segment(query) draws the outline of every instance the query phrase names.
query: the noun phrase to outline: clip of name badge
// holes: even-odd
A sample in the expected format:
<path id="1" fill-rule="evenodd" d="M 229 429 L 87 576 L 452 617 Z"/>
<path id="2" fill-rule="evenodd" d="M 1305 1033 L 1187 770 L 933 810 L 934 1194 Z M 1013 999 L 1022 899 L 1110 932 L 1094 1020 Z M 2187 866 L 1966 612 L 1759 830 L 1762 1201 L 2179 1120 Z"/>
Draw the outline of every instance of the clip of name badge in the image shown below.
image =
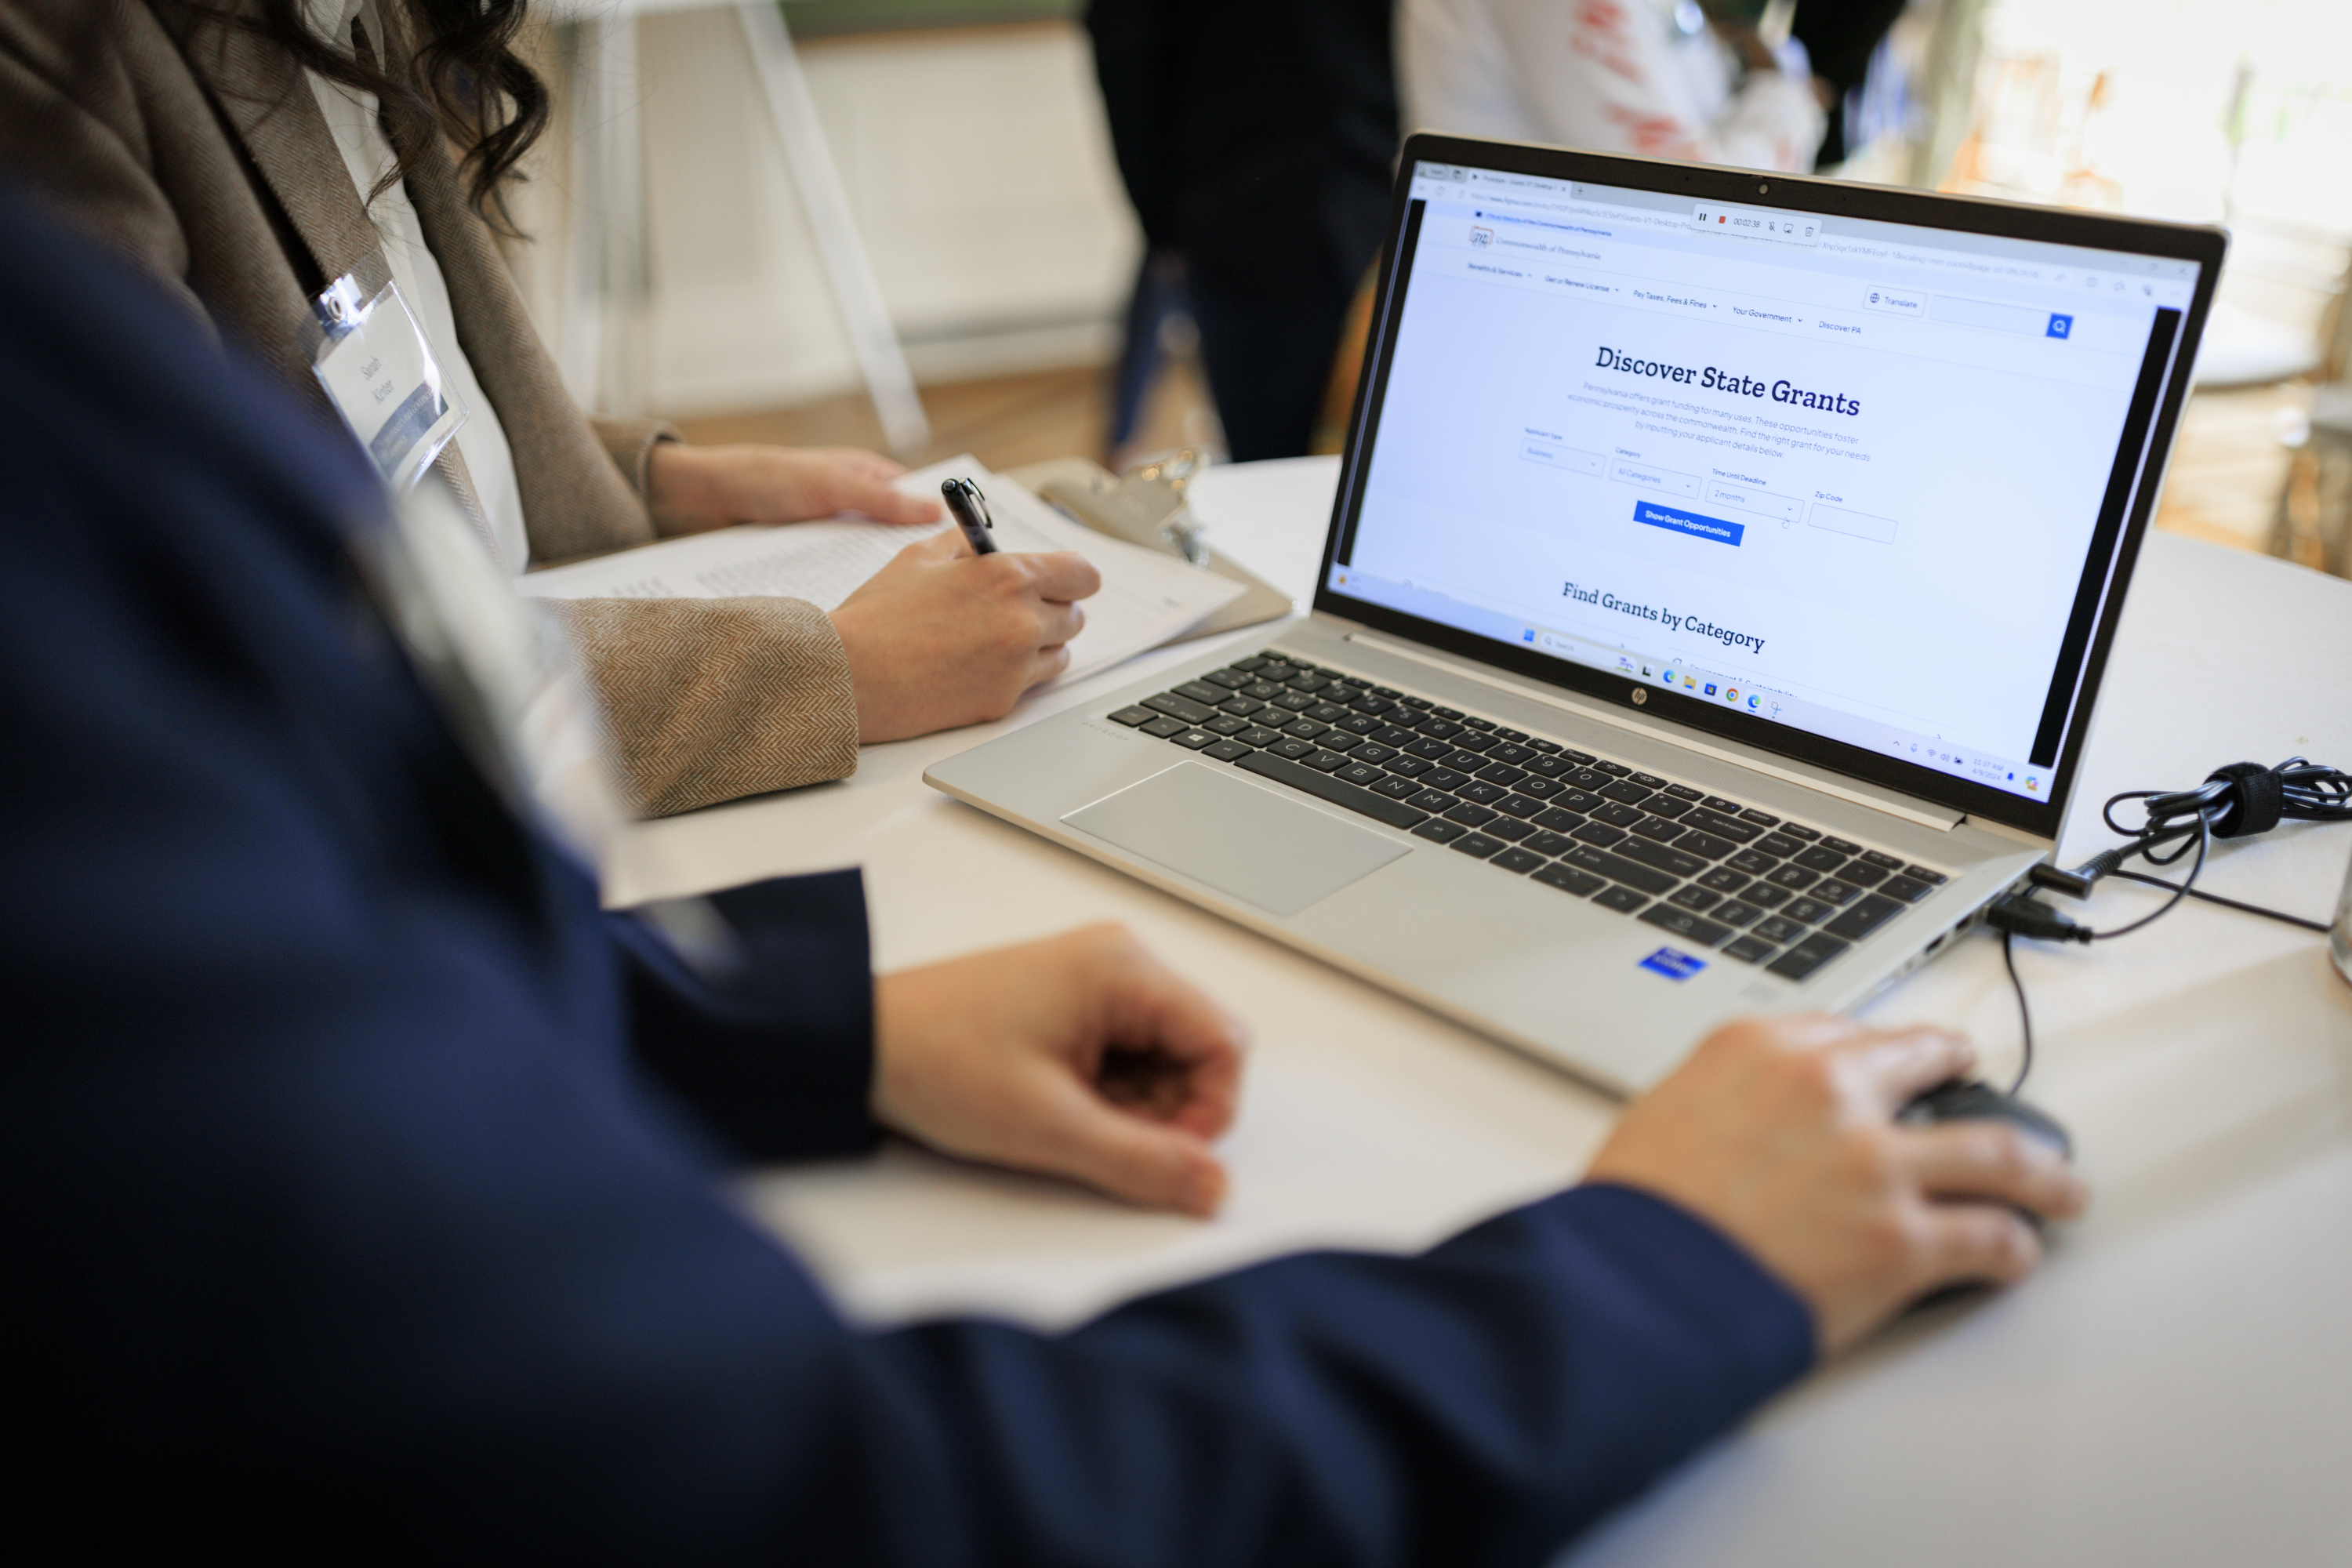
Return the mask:
<path id="1" fill-rule="evenodd" d="M 388 281 L 372 296 L 364 295 L 355 274 L 340 277 L 312 302 L 312 319 L 304 324 L 303 334 L 319 381 L 395 495 L 406 494 L 464 424 L 467 414 L 450 388 L 425 335 L 394 283 Z"/>

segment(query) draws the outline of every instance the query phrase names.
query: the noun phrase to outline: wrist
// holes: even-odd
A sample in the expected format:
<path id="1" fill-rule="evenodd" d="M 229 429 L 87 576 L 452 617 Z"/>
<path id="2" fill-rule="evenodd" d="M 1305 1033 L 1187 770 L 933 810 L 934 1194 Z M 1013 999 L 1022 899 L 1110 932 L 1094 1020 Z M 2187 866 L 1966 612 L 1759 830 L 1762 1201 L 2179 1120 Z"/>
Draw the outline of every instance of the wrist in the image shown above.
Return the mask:
<path id="1" fill-rule="evenodd" d="M 713 474 L 705 451 L 677 440 L 657 442 L 647 457 L 646 501 L 662 533 L 698 531 L 717 526 L 722 520 Z"/>

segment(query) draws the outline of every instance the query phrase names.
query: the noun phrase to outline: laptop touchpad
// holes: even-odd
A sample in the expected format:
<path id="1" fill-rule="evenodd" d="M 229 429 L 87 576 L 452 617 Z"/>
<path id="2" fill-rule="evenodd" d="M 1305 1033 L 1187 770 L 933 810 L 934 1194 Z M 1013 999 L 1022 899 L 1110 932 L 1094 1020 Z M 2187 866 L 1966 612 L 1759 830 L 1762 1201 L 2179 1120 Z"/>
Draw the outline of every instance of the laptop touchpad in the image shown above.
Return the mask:
<path id="1" fill-rule="evenodd" d="M 1278 916 L 1292 915 L 1408 852 L 1409 847 L 1203 764 L 1188 761 L 1062 816 L 1064 823 Z"/>

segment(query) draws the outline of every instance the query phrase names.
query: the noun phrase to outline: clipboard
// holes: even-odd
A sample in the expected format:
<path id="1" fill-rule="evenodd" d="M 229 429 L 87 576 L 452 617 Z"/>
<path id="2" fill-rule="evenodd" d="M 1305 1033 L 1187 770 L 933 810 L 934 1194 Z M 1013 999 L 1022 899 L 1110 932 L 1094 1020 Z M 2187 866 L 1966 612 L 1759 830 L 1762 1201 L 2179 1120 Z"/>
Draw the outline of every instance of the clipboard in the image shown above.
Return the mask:
<path id="1" fill-rule="evenodd" d="M 1122 479 L 1088 458 L 1072 456 L 1003 470 L 1006 475 L 1083 526 L 1109 536 L 1192 562 L 1197 567 L 1243 584 L 1245 592 L 1169 641 L 1176 643 L 1287 616 L 1297 608 L 1291 598 L 1209 543 L 1201 526 L 1191 518 L 1185 486 L 1199 462 L 1188 448 L 1159 461 L 1144 464 Z"/>

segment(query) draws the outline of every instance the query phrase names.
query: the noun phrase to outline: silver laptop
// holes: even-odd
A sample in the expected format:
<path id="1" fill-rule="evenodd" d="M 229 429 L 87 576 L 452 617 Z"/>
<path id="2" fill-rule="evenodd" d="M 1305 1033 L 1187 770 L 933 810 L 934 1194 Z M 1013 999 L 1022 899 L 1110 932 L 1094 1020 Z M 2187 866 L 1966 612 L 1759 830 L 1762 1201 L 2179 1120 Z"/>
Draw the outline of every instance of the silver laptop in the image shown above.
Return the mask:
<path id="1" fill-rule="evenodd" d="M 1420 134 L 1405 146 L 1372 328 L 1310 618 L 946 760 L 925 775 L 933 786 L 1619 1091 L 1650 1086 L 1714 1025 L 1742 1013 L 1851 1008 L 1949 942 L 2053 849 L 2138 544 L 2151 512 L 2226 244 L 2219 231 L 1711 168 Z"/>

